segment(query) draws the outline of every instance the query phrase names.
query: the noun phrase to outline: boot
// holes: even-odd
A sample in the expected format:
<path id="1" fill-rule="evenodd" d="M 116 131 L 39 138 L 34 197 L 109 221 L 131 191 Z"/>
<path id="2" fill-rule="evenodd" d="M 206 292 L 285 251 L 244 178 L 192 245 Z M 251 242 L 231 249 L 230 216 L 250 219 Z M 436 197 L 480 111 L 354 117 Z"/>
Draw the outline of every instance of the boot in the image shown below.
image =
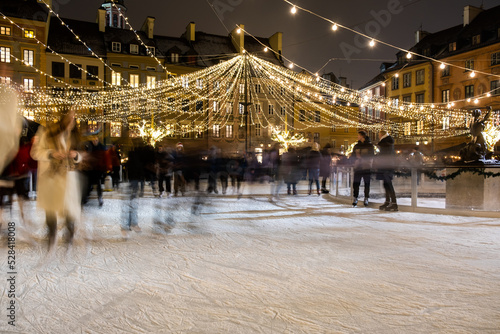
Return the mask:
<path id="1" fill-rule="evenodd" d="M 320 196 L 321 194 L 319 189 L 317 189 L 317 195 Z"/>
<path id="2" fill-rule="evenodd" d="M 287 191 L 288 196 L 289 195 L 291 195 L 291 191 L 289 188 Z"/>
<path id="3" fill-rule="evenodd" d="M 352 204 L 353 207 L 356 207 L 358 202 L 358 198 L 355 197 Z"/>
<path id="4" fill-rule="evenodd" d="M 385 202 L 384 204 L 379 207 L 379 210 L 383 210 L 382 211 L 386 209 L 386 206 L 387 208 L 390 204 L 389 202 Z"/>
<path id="5" fill-rule="evenodd" d="M 385 208 L 385 211 L 398 211 L 398 205 L 395 203 L 391 203 L 390 205 Z"/>
<path id="6" fill-rule="evenodd" d="M 363 203 L 365 207 L 368 207 L 369 202 L 368 198 L 365 198 Z"/>
<path id="7" fill-rule="evenodd" d="M 297 190 L 293 190 L 293 195 L 297 195 L 297 193 L 298 195 Z"/>

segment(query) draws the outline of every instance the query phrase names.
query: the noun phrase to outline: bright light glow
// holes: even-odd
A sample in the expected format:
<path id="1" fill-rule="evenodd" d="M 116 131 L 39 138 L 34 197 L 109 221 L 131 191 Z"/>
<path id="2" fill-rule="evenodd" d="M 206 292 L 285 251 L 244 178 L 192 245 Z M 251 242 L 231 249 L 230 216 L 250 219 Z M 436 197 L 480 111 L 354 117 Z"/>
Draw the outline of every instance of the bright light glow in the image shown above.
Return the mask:
<path id="1" fill-rule="evenodd" d="M 409 59 L 413 58 L 412 57 L 412 54 L 409 52 L 408 52 L 406 57 Z"/>
<path id="2" fill-rule="evenodd" d="M 473 70 L 470 74 L 470 77 L 473 78 L 474 78 L 476 74 Z"/>
<path id="3" fill-rule="evenodd" d="M 338 28 L 337 24 L 333 24 L 332 29 L 334 31 L 338 30 Z"/>
<path id="4" fill-rule="evenodd" d="M 486 95 L 487 97 L 491 97 L 491 93 L 488 92 Z"/>
<path id="5" fill-rule="evenodd" d="M 471 102 L 471 98 L 468 98 L 467 101 L 469 104 Z"/>
<path id="6" fill-rule="evenodd" d="M 399 77 L 399 73 L 396 73 L 395 76 L 397 79 Z"/>
<path id="7" fill-rule="evenodd" d="M 241 28 L 239 28 L 236 30 L 237 34 L 240 34 L 241 32 Z"/>
<path id="8" fill-rule="evenodd" d="M 268 48 L 266 46 L 264 49 L 264 52 L 268 52 Z"/>
<path id="9" fill-rule="evenodd" d="M 475 104 L 478 104 L 479 102 L 478 98 L 477 100 L 476 98 L 474 101 Z"/>
<path id="10" fill-rule="evenodd" d="M 297 9 L 294 5 L 291 9 L 291 13 L 294 14 L 296 14 L 297 10 Z"/>
<path id="11" fill-rule="evenodd" d="M 290 63 L 289 66 L 290 69 L 293 69 L 294 68 L 294 64 L 292 63 Z"/>
<path id="12" fill-rule="evenodd" d="M 369 42 L 369 46 L 371 47 L 374 47 L 375 45 L 375 41 L 373 39 Z"/>
<path id="13" fill-rule="evenodd" d="M 435 108 L 435 105 L 433 104 L 432 103 L 431 108 Z"/>
<path id="14" fill-rule="evenodd" d="M 447 66 L 443 63 L 441 63 L 440 68 L 440 69 L 444 70 L 446 67 Z"/>
<path id="15" fill-rule="evenodd" d="M 385 81 L 383 84 L 382 82 L 382 87 L 385 87 L 386 85 Z"/>

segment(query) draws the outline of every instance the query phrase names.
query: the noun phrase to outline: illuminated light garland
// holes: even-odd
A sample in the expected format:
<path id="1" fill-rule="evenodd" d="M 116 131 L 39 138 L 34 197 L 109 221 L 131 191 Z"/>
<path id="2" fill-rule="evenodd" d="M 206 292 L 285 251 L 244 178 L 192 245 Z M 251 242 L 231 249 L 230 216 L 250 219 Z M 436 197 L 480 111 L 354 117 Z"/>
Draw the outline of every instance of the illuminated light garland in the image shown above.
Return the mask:
<path id="1" fill-rule="evenodd" d="M 500 126 L 495 126 L 494 127 L 493 122 L 488 122 L 488 124 L 484 131 L 482 132 L 487 148 L 488 151 L 493 152 L 495 144 L 500 141 Z"/>
<path id="2" fill-rule="evenodd" d="M 167 129 L 160 126 L 155 126 L 152 124 L 148 125 L 145 120 L 138 128 L 140 135 L 146 143 L 154 147 L 155 147 L 157 142 L 170 135 L 171 135 L 171 130 Z"/>

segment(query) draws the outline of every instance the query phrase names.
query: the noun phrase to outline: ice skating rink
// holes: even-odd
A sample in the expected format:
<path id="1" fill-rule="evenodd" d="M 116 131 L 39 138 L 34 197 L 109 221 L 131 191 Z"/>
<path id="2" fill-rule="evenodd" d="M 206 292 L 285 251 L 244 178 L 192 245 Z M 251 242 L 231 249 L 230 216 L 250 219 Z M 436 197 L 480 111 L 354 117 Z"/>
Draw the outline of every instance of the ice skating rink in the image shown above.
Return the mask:
<path id="1" fill-rule="evenodd" d="M 209 197 L 192 213 L 192 197 L 164 198 L 143 198 L 139 200 L 140 233 L 132 232 L 128 240 L 123 239 L 120 230 L 124 202 L 117 198 L 106 198 L 102 209 L 92 202 L 85 209 L 77 240 L 68 252 L 61 240 L 54 254 L 47 257 L 43 237 L 43 213 L 36 211 L 34 201 L 28 204 L 32 238 L 19 226 L 16 230 L 17 299 L 16 327 L 7 324 L 7 245 L 3 243 L 0 259 L 3 279 L 1 333 L 342 333 L 500 333 L 500 223 L 498 219 L 431 215 L 400 212 L 388 213 L 366 208 L 354 208 L 331 201 L 329 196 L 301 196 L 296 197 L 283 196 L 279 201 L 270 201 L 266 196 L 242 197 Z M 153 233 L 152 219 L 167 219 L 169 211 L 176 224 L 168 235 Z M 4 211 L 4 219 L 18 220 L 15 203 L 12 216 Z"/>

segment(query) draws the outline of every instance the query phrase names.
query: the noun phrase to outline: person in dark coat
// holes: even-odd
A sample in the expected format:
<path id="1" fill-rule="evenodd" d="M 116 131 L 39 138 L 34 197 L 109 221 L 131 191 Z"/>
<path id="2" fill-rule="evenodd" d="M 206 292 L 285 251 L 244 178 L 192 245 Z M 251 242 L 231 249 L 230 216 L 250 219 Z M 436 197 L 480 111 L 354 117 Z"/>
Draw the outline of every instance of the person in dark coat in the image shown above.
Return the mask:
<path id="1" fill-rule="evenodd" d="M 398 207 L 396 199 L 396 194 L 392 182 L 395 166 L 395 159 L 394 140 L 387 131 L 381 130 L 379 133 L 379 140 L 378 144 L 380 152 L 376 158 L 377 166 L 377 179 L 383 181 L 386 197 L 385 203 L 379 207 L 380 210 L 391 211 L 398 211 Z"/>
<path id="2" fill-rule="evenodd" d="M 308 153 L 307 160 L 307 166 L 309 174 L 309 189 L 308 194 L 311 195 L 313 182 L 316 182 L 317 194 L 320 195 L 319 175 L 320 167 L 322 156 L 321 152 L 319 150 L 319 144 L 315 142 L 312 147 L 310 152 Z"/>
<path id="3" fill-rule="evenodd" d="M 158 173 L 159 195 L 160 197 L 165 196 L 170 197 L 171 193 L 171 183 L 173 162 L 173 158 L 166 148 L 161 145 L 157 153 L 157 159 L 156 157 L 158 168 Z"/>
<path id="4" fill-rule="evenodd" d="M 331 149 L 331 144 L 327 143 L 321 152 L 322 156 L 320 168 L 320 175 L 322 179 L 321 188 L 321 192 L 324 193 L 329 193 L 329 192 L 326 187 L 326 185 L 327 179 L 331 177 L 332 168 L 331 165 L 332 160 Z"/>
<path id="5" fill-rule="evenodd" d="M 101 182 L 102 184 L 103 177 L 107 170 L 106 155 L 106 150 L 103 144 L 99 142 L 98 136 L 93 136 L 90 140 L 85 146 L 85 150 L 87 153 L 87 162 L 91 168 L 86 173 L 88 183 L 85 194 L 84 193 L 83 204 L 87 203 L 93 186 L 96 185 L 96 190 L 97 190 L 99 206 L 103 206 L 103 192 Z"/>
<path id="6" fill-rule="evenodd" d="M 287 195 L 297 195 L 297 191 L 296 186 L 298 182 L 301 178 L 300 158 L 296 151 L 294 147 L 290 147 L 287 152 L 283 154 L 281 168 L 284 180 L 287 186 Z"/>
<path id="7" fill-rule="evenodd" d="M 358 202 L 359 191 L 361 180 L 364 180 L 364 206 L 368 206 L 370 187 L 371 171 L 374 154 L 374 146 L 371 142 L 370 139 L 365 131 L 358 131 L 358 143 L 354 146 L 351 158 L 354 164 L 353 193 L 353 206 L 356 206 Z"/>

